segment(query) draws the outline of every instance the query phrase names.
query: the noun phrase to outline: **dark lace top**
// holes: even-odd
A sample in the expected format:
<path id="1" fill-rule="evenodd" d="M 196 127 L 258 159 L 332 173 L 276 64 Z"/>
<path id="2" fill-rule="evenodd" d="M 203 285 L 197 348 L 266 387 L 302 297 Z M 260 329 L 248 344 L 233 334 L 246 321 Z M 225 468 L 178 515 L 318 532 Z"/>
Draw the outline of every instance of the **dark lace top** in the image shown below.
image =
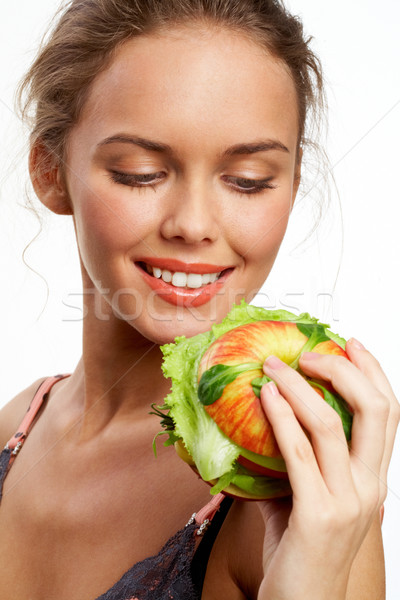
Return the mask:
<path id="1" fill-rule="evenodd" d="M 200 600 L 208 560 L 214 541 L 233 501 L 219 494 L 197 513 L 192 515 L 188 523 L 168 540 L 157 555 L 148 558 L 133 565 L 110 589 L 95 600 Z M 0 455 L 0 502 L 2 495 L 4 480 L 27 436 L 41 407 L 47 398 L 51 388 L 55 383 L 70 374 L 47 377 L 38 388 L 17 433 L 9 441 Z M 202 536 L 200 544 L 196 547 L 196 538 Z"/>

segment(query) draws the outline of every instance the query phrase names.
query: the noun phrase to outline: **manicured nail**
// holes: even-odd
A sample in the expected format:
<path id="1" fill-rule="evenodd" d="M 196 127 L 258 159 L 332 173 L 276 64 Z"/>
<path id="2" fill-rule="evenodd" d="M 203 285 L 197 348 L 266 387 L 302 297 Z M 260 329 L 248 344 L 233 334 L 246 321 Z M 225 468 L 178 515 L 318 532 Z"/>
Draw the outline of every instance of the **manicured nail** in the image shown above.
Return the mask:
<path id="1" fill-rule="evenodd" d="M 348 343 L 349 343 L 356 348 L 361 350 L 365 350 L 366 349 L 358 340 L 354 338 L 350 338 L 348 341 Z"/>
<path id="2" fill-rule="evenodd" d="M 271 369 L 278 370 L 276 369 L 281 369 L 287 365 L 277 357 L 273 355 L 270 355 L 266 360 L 264 364 L 266 366 Z"/>
<path id="3" fill-rule="evenodd" d="M 312 360 L 320 357 L 322 355 L 316 352 L 304 352 L 301 356 L 302 359 L 308 360 Z"/>
<path id="4" fill-rule="evenodd" d="M 272 397 L 273 396 L 278 396 L 279 394 L 279 392 L 275 382 L 271 381 L 266 384 L 267 391 L 268 390 Z"/>

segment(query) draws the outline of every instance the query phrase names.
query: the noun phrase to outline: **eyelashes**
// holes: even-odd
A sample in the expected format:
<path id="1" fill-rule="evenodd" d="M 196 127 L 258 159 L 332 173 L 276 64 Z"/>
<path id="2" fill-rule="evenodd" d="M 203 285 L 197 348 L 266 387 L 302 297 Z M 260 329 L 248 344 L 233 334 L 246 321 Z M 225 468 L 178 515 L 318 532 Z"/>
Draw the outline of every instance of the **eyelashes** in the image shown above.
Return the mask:
<path id="1" fill-rule="evenodd" d="M 244 178 L 225 176 L 222 179 L 228 183 L 229 187 L 232 187 L 233 191 L 246 194 L 254 194 L 259 193 L 266 189 L 275 189 L 277 186 L 271 183 L 273 178 L 271 177 L 259 180 L 255 179 Z M 236 185 L 233 183 L 236 182 Z"/>
<path id="2" fill-rule="evenodd" d="M 142 188 L 151 187 L 155 192 L 155 184 L 165 178 L 165 173 L 161 171 L 156 173 L 142 174 L 129 174 L 116 171 L 110 171 L 110 179 L 115 183 L 121 184 L 129 187 Z"/>
<path id="3" fill-rule="evenodd" d="M 151 187 L 155 191 L 155 186 L 166 178 L 166 173 L 162 171 L 153 173 L 143 174 L 132 174 L 124 173 L 113 170 L 109 172 L 109 177 L 112 182 L 141 190 Z M 226 182 L 229 187 L 234 192 L 247 195 L 260 193 L 267 189 L 276 189 L 278 185 L 272 184 L 273 177 L 261 179 L 256 179 L 227 176 L 223 176 L 222 180 Z"/>

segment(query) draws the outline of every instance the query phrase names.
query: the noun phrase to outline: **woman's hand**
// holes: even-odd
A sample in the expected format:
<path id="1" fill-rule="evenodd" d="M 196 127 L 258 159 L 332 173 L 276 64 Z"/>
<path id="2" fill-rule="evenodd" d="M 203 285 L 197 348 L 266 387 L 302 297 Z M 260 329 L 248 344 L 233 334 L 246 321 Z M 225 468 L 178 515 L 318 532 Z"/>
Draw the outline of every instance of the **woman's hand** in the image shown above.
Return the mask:
<path id="1" fill-rule="evenodd" d="M 261 391 L 262 405 L 272 426 L 282 454 L 285 459 L 294 498 L 259 504 L 267 526 L 267 532 L 264 548 L 264 577 L 259 594 L 259 600 L 326 600 L 345 599 L 351 565 L 387 494 L 387 473 L 400 413 L 399 404 L 388 381 L 377 360 L 354 339 L 346 344 L 346 351 L 351 361 L 339 356 L 310 353 L 302 356 L 299 365 L 306 375 L 331 382 L 336 391 L 345 399 L 354 412 L 350 451 L 346 441 L 340 417 L 296 371 L 274 357 L 266 360 L 264 372 L 277 383 L 265 384 Z"/>

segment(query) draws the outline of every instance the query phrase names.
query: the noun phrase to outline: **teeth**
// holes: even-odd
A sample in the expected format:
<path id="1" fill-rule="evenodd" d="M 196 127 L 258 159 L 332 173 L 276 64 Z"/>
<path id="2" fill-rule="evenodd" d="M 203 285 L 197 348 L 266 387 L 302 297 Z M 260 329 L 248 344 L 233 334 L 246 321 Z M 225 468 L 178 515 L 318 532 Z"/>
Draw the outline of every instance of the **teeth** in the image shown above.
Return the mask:
<path id="1" fill-rule="evenodd" d="M 201 274 L 191 273 L 187 274 L 182 272 L 172 272 L 168 270 L 163 270 L 157 267 L 153 267 L 146 264 L 147 271 L 155 277 L 160 278 L 167 283 L 171 283 L 173 286 L 180 287 L 186 287 L 196 289 L 213 282 L 217 280 L 220 274 L 221 273 L 210 273 L 202 275 Z"/>
<path id="2" fill-rule="evenodd" d="M 164 282 L 170 283 L 172 280 L 172 274 L 170 271 L 166 270 L 165 270 L 163 271 L 162 272 L 162 278 Z"/>
<path id="3" fill-rule="evenodd" d="M 187 283 L 187 276 L 185 273 L 179 272 L 175 272 L 172 277 L 172 285 L 176 286 L 177 287 L 185 287 Z"/>
<path id="4" fill-rule="evenodd" d="M 201 274 L 192 274 L 192 273 L 187 275 L 187 286 L 191 288 L 198 288 L 202 286 L 203 285 L 202 276 Z"/>

